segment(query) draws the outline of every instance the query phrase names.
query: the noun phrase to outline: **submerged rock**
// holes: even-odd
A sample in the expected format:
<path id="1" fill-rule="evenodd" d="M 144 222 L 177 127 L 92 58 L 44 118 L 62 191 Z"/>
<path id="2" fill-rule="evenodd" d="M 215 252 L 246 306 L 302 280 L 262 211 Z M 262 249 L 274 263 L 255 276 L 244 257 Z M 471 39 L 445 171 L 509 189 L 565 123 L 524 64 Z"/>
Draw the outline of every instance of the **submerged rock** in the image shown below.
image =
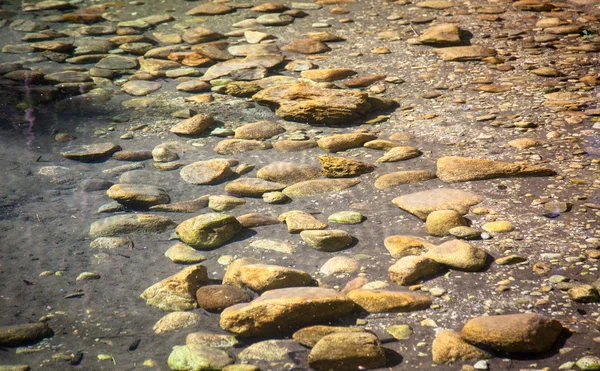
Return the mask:
<path id="1" fill-rule="evenodd" d="M 437 164 L 437 169 L 436 176 L 445 182 L 457 182 L 498 178 L 513 177 L 548 176 L 556 174 L 553 170 L 543 166 L 510 163 L 480 159 L 449 156 L 438 159 Z"/>
<path id="2" fill-rule="evenodd" d="M 125 215 L 118 215 L 99 220 L 91 224 L 89 234 L 92 237 L 108 237 L 117 236 L 122 234 L 139 233 L 161 233 L 174 226 L 174 222 L 168 218 L 150 214 L 127 214 Z"/>
<path id="3" fill-rule="evenodd" d="M 40 341 L 44 338 L 53 336 L 55 334 L 50 327 L 45 323 L 31 323 L 27 324 L 23 324 L 4 326 L 0 327 L 0 346 L 14 347 L 17 346 L 24 345 Z"/>
<path id="4" fill-rule="evenodd" d="M 66 158 L 83 162 L 89 162 L 102 161 L 107 159 L 114 153 L 122 149 L 117 144 L 111 143 L 99 143 L 95 144 L 83 145 L 79 147 L 62 152 L 61 151 L 61 155 Z"/>
<path id="5" fill-rule="evenodd" d="M 146 301 L 146 304 L 166 311 L 183 311 L 197 308 L 198 305 L 196 301 L 195 294 L 196 290 L 208 282 L 208 277 L 206 267 L 200 265 L 196 265 L 184 269 L 177 273 L 153 285 L 145 290 L 140 297 Z"/>
<path id="6" fill-rule="evenodd" d="M 465 191 L 454 189 L 443 188 L 441 189 L 435 189 L 413 193 L 395 198 L 391 201 L 398 207 L 414 215 L 423 220 L 425 220 L 430 213 L 437 210 L 455 210 L 462 215 L 468 214 L 470 207 L 483 201 L 483 197 L 473 192 Z"/>
<path id="7" fill-rule="evenodd" d="M 197 249 L 212 249 L 220 246 L 234 237 L 242 228 L 241 224 L 232 216 L 224 214 L 208 213 L 187 220 L 179 224 L 176 229 L 176 232 L 181 241 Z"/>

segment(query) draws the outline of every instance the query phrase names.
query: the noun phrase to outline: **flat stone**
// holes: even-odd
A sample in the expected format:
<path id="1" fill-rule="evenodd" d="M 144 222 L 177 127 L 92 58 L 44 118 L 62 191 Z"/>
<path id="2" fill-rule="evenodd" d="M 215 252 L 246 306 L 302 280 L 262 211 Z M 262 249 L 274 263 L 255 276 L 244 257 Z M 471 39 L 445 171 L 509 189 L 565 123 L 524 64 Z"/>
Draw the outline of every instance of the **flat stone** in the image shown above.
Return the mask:
<path id="1" fill-rule="evenodd" d="M 233 238 L 242 228 L 241 224 L 232 216 L 225 214 L 207 213 L 185 220 L 176 227 L 176 232 L 181 241 L 194 248 L 202 250 L 217 248 Z"/>
<path id="2" fill-rule="evenodd" d="M 514 227 L 512 223 L 508 221 L 497 221 L 493 222 L 485 223 L 481 228 L 485 231 L 489 233 L 505 233 L 510 232 L 514 230 Z"/>
<path id="3" fill-rule="evenodd" d="M 304 287 L 302 288 L 287 288 L 268 291 L 248 304 L 239 304 L 226 309 L 221 313 L 220 324 L 221 328 L 242 337 L 255 336 L 263 336 L 275 334 L 288 333 L 298 328 L 321 323 L 334 319 L 349 313 L 354 307 L 353 302 L 343 295 L 333 290 L 313 287 Z"/>
<path id="4" fill-rule="evenodd" d="M 555 6 L 549 3 L 539 1 L 535 0 L 522 0 L 512 3 L 513 7 L 519 10 L 525 11 L 540 12 L 544 12 L 551 11 Z"/>
<path id="5" fill-rule="evenodd" d="M 197 308 L 197 304 L 195 296 L 196 290 L 208 282 L 208 277 L 206 267 L 199 265 L 195 265 L 186 268 L 175 274 L 155 284 L 148 288 L 139 297 L 146 301 L 146 304 L 165 311 L 183 311 Z"/>
<path id="6" fill-rule="evenodd" d="M 309 79 L 318 82 L 331 82 L 344 79 L 355 74 L 355 71 L 347 68 L 335 68 L 331 69 L 318 69 L 305 71 L 301 72 L 301 77 Z"/>
<path id="7" fill-rule="evenodd" d="M 224 35 L 214 31 L 201 27 L 195 27 L 197 28 L 192 28 L 185 31 L 182 35 L 182 39 L 187 43 L 191 45 L 203 43 L 218 40 L 224 37 Z"/>
<path id="8" fill-rule="evenodd" d="M 431 27 L 424 31 L 418 38 L 419 42 L 426 44 L 439 46 L 461 44 L 460 33 L 460 29 L 456 25 L 452 24 L 440 24 Z"/>
<path id="9" fill-rule="evenodd" d="M 274 67 L 283 62 L 283 56 L 278 54 L 274 55 L 248 56 L 242 59 L 232 59 L 221 62 L 209 68 L 202 77 L 202 80 L 209 81 L 221 77 L 229 75 L 237 71 L 244 70 L 249 70 L 257 68 L 261 68 L 268 69 Z"/>
<path id="10" fill-rule="evenodd" d="M 271 290 L 289 287 L 294 287 L 311 286 L 314 281 L 309 274 L 301 270 L 274 265 L 262 264 L 247 264 L 239 267 L 238 277 L 238 281 L 241 285 L 259 293 Z"/>
<path id="11" fill-rule="evenodd" d="M 251 10 L 256 12 L 273 13 L 280 13 L 285 11 L 289 9 L 288 7 L 282 4 L 270 2 L 266 2 L 259 5 L 257 5 L 251 8 Z"/>
<path id="12" fill-rule="evenodd" d="M 289 185 L 304 181 L 311 180 L 319 177 L 321 171 L 317 167 L 309 165 L 299 164 L 295 162 L 274 162 L 260 169 L 257 173 L 257 177 L 269 181 L 277 182 L 282 184 Z"/>
<path id="13" fill-rule="evenodd" d="M 424 170 L 408 170 L 406 171 L 396 172 L 385 174 L 376 179 L 374 184 L 376 188 L 381 189 L 385 189 L 394 187 L 405 184 L 418 183 L 436 178 L 435 174 L 430 171 Z"/>
<path id="14" fill-rule="evenodd" d="M 431 301 L 427 296 L 421 295 L 411 292 L 406 292 L 379 290 L 356 289 L 348 292 L 347 296 L 366 312 L 371 313 L 407 312 L 422 310 L 429 308 Z"/>
<path id="15" fill-rule="evenodd" d="M 438 158 L 436 175 L 444 182 L 457 182 L 498 178 L 515 177 L 549 176 L 555 174 L 554 171 L 544 166 L 520 164 L 461 157 L 450 156 Z"/>
<path id="16" fill-rule="evenodd" d="M 164 204 L 170 201 L 169 195 L 161 188 L 152 185 L 138 184 L 116 184 L 107 189 L 107 196 L 123 205 L 131 207 L 147 207 L 159 204 Z"/>
<path id="17" fill-rule="evenodd" d="M 405 235 L 393 235 L 385 238 L 384 243 L 385 247 L 393 258 L 400 258 L 412 255 L 418 255 L 434 247 L 435 245 L 420 237 Z"/>
<path id="18" fill-rule="evenodd" d="M 278 183 L 255 178 L 240 178 L 225 185 L 225 191 L 231 195 L 245 197 L 262 197 L 266 192 L 281 191 L 286 187 L 285 184 Z"/>
<path id="19" fill-rule="evenodd" d="M 256 18 L 256 22 L 262 25 L 267 26 L 284 26 L 293 23 L 294 18 L 288 15 L 276 14 L 265 14 Z"/>
<path id="20" fill-rule="evenodd" d="M 160 216 L 148 214 L 128 214 L 124 215 L 118 215 L 99 220 L 91 224 L 89 233 L 90 237 L 109 237 L 127 234 L 163 233 L 176 224 L 168 218 Z"/>
<path id="21" fill-rule="evenodd" d="M 296 250 L 297 247 L 289 242 L 285 241 L 281 241 L 269 239 L 260 239 L 252 242 L 248 245 L 252 248 L 261 250 L 274 251 L 287 254 L 293 254 Z M 278 223 L 280 221 L 274 220 Z"/>
<path id="22" fill-rule="evenodd" d="M 208 206 L 208 196 L 203 196 L 196 199 L 191 200 L 183 201 L 167 204 L 153 206 L 149 209 L 153 210 L 165 212 L 184 212 L 189 213 L 196 212 Z"/>
<path id="23" fill-rule="evenodd" d="M 127 57 L 115 55 L 104 56 L 94 67 L 107 69 L 112 70 L 124 70 L 136 68 L 138 65 L 137 59 L 131 57 Z"/>
<path id="24" fill-rule="evenodd" d="M 451 235 L 457 238 L 468 240 L 479 239 L 481 236 L 481 232 L 474 228 L 464 226 L 461 226 L 452 228 L 448 231 L 450 235 Z"/>
<path id="25" fill-rule="evenodd" d="M 360 212 L 352 211 L 341 211 L 330 215 L 328 218 L 328 221 L 341 224 L 359 224 L 364 220 L 364 216 Z"/>
<path id="26" fill-rule="evenodd" d="M 293 334 L 293 339 L 300 344 L 310 348 L 314 347 L 322 338 L 328 335 L 336 333 L 352 333 L 357 332 L 362 333 L 366 331 L 362 328 L 354 327 L 330 326 L 321 325 L 317 325 L 304 328 L 297 331 Z"/>
<path id="27" fill-rule="evenodd" d="M 214 152 L 223 155 L 233 155 L 256 150 L 264 150 L 272 148 L 272 144 L 261 141 L 241 139 L 226 139 L 219 142 L 214 148 Z"/>
<path id="28" fill-rule="evenodd" d="M 321 266 L 319 272 L 325 275 L 330 275 L 348 273 L 353 273 L 359 269 L 359 264 L 355 259 L 347 257 L 341 256 L 337 256 L 330 259 Z"/>
<path id="29" fill-rule="evenodd" d="M 316 124 L 325 124 L 332 125 L 344 123 L 358 119 L 368 112 L 371 106 L 367 99 L 366 94 L 360 92 L 322 88 L 300 84 L 292 84 L 271 87 L 262 90 L 252 97 L 259 104 L 267 106 L 275 111 L 276 115 L 287 120 L 305 122 Z"/>
<path id="30" fill-rule="evenodd" d="M 360 179 L 316 179 L 301 182 L 288 186 L 282 191 L 285 195 L 292 198 L 297 197 L 304 197 L 330 193 L 339 192 L 345 189 L 350 188 L 360 183 Z"/>
<path id="31" fill-rule="evenodd" d="M 488 255 L 485 251 L 466 242 L 459 240 L 451 240 L 430 249 L 424 254 L 424 257 L 431 259 L 440 264 L 450 267 L 450 268 L 465 271 L 478 271 L 485 267 Z"/>
<path id="32" fill-rule="evenodd" d="M 127 245 L 129 244 L 129 240 L 125 238 L 121 237 L 99 237 L 90 242 L 90 248 L 97 249 L 112 249 Z"/>
<path id="33" fill-rule="evenodd" d="M 413 334 L 413 329 L 408 325 L 405 324 L 401 325 L 396 325 L 386 328 L 386 332 L 393 336 L 395 339 L 400 340 L 406 340 L 410 338 Z"/>
<path id="34" fill-rule="evenodd" d="M 260 361 L 273 363 L 294 362 L 295 356 L 298 352 L 303 352 L 304 348 L 292 340 L 268 340 L 255 343 L 249 346 L 240 352 L 238 356 L 239 359 L 244 362 Z"/>
<path id="35" fill-rule="evenodd" d="M 358 133 L 349 133 L 347 134 L 338 134 L 325 137 L 322 138 L 317 141 L 318 146 L 328 152 L 336 152 L 343 151 L 348 149 L 360 147 L 364 144 L 377 138 L 374 134 Z"/>
<path id="36" fill-rule="evenodd" d="M 344 85 L 349 88 L 360 88 L 367 87 L 371 85 L 376 82 L 380 81 L 386 78 L 386 74 L 371 74 L 369 75 L 364 75 L 359 77 L 344 81 Z"/>
<path id="37" fill-rule="evenodd" d="M 402 258 L 401 258 L 393 265 L 388 269 L 391 280 L 400 285 L 409 285 L 425 277 L 439 273 L 443 268 L 435 261 L 429 258 L 420 256 L 407 256 Z"/>
<path id="38" fill-rule="evenodd" d="M 326 371 L 330 370 L 343 371 L 353 371 L 361 367 L 365 369 L 373 369 L 385 366 L 387 362 L 384 349 L 375 335 L 365 332 L 351 332 L 349 333 L 333 333 L 322 338 L 312 349 L 308 358 L 309 364 L 315 371 Z"/>
<path id="39" fill-rule="evenodd" d="M 112 143 L 100 143 L 96 144 L 83 145 L 67 151 L 61 152 L 61 155 L 66 158 L 83 162 L 91 162 L 102 161 L 107 159 L 114 153 L 120 149 L 119 145 Z"/>
<path id="40" fill-rule="evenodd" d="M 244 57 L 252 55 L 270 55 L 279 53 L 279 47 L 275 44 L 243 44 L 239 45 L 234 45 L 230 46 L 227 50 L 232 56 L 239 57 Z"/>
<path id="41" fill-rule="evenodd" d="M 251 213 L 249 214 L 242 215 L 237 218 L 241 225 L 246 228 L 250 228 L 267 225 L 277 224 L 281 223 L 278 220 L 259 213 Z"/>
<path id="42" fill-rule="evenodd" d="M 278 151 L 284 153 L 301 151 L 316 147 L 317 147 L 317 140 L 307 139 L 309 140 L 279 140 L 273 144 L 273 148 Z"/>
<path id="43" fill-rule="evenodd" d="M 299 233 L 303 231 L 310 230 L 321 230 L 327 228 L 327 224 L 320 221 L 307 212 L 299 210 L 294 210 L 283 213 L 279 216 L 278 221 L 285 222 L 289 233 Z"/>
<path id="44" fill-rule="evenodd" d="M 400 208 L 414 215 L 423 220 L 425 220 L 430 213 L 437 210 L 456 210 L 462 215 L 466 215 L 471 207 L 483 201 L 483 197 L 473 192 L 464 191 L 456 189 L 442 188 L 418 192 L 398 197 L 391 201 Z"/>
<path id="45" fill-rule="evenodd" d="M 437 364 L 447 364 L 459 361 L 465 361 L 485 359 L 494 357 L 492 354 L 475 346 L 468 343 L 461 338 L 459 333 L 451 330 L 441 330 L 437 335 L 432 344 L 432 354 L 433 362 Z"/>
<path id="46" fill-rule="evenodd" d="M 562 329 L 560 322 L 539 314 L 525 313 L 493 316 L 476 317 L 468 321 L 464 326 L 460 334 L 462 339 L 476 346 L 503 352 L 531 354 L 542 353 L 551 349 Z"/>
<path id="47" fill-rule="evenodd" d="M 229 6 L 225 4 L 215 3 L 207 3 L 194 7 L 185 14 L 191 16 L 208 15 L 220 15 L 229 13 L 234 12 L 236 8 Z"/>
<path id="48" fill-rule="evenodd" d="M 433 51 L 444 61 L 469 61 L 480 60 L 487 57 L 492 57 L 496 55 L 496 50 L 481 46 L 477 46 L 474 45 L 470 46 L 461 46 L 451 47 L 436 49 Z"/>
<path id="49" fill-rule="evenodd" d="M 239 198 L 231 196 L 223 195 L 214 195 L 209 197 L 209 202 L 208 206 L 211 210 L 219 212 L 233 209 L 239 206 L 246 204 L 246 202 L 243 198 Z"/>
<path id="50" fill-rule="evenodd" d="M 175 263 L 180 264 L 196 264 L 201 262 L 207 259 L 207 257 L 195 249 L 181 242 L 177 242 L 166 251 L 164 255 L 168 258 Z"/>
<path id="51" fill-rule="evenodd" d="M 188 183 L 200 185 L 209 184 L 218 184 L 223 182 L 234 175 L 234 173 L 230 166 L 233 164 L 230 161 L 222 159 L 212 159 L 214 160 L 198 161 L 183 167 L 180 172 L 182 179 Z"/>
<path id="52" fill-rule="evenodd" d="M 425 0 L 427 1 L 423 1 L 416 4 L 417 7 L 424 8 L 442 10 L 447 9 L 453 7 L 453 4 L 447 1 L 443 0 Z"/>
<path id="53" fill-rule="evenodd" d="M 383 156 L 377 159 L 377 162 L 381 163 L 384 162 L 393 162 L 402 161 L 410 159 L 415 158 L 421 155 L 421 152 L 417 148 L 409 146 L 399 146 L 392 148 L 386 152 Z"/>
<path id="54" fill-rule="evenodd" d="M 138 80 L 132 80 L 134 81 L 129 81 L 122 86 L 122 90 L 131 95 L 138 96 L 142 96 L 147 95 L 161 88 L 162 84 L 158 82 Z"/>
<path id="55" fill-rule="evenodd" d="M 190 81 L 185 81 L 177 85 L 176 88 L 177 90 L 192 93 L 197 93 L 210 91 L 211 85 L 203 81 L 199 80 L 188 80 Z"/>
<path id="56" fill-rule="evenodd" d="M 345 231 L 341 230 L 305 230 L 300 232 L 300 236 L 304 242 L 305 242 L 311 247 L 319 251 L 328 252 L 333 252 L 341 250 L 349 246 L 353 241 L 353 237 Z"/>
<path id="57" fill-rule="evenodd" d="M 261 140 L 268 139 L 285 132 L 285 128 L 278 124 L 274 122 L 264 120 L 257 122 L 243 125 L 235 130 L 235 138 L 240 139 Z"/>

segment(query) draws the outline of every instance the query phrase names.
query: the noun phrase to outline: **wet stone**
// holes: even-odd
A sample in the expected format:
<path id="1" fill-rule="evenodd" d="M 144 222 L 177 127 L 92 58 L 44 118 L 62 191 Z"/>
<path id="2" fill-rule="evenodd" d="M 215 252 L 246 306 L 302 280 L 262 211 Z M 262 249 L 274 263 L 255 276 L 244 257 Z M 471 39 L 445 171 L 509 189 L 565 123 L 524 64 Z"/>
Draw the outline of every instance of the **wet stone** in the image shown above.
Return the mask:
<path id="1" fill-rule="evenodd" d="M 112 154 L 121 149 L 118 145 L 111 143 L 100 143 L 94 144 L 84 145 L 77 148 L 68 150 L 60 153 L 62 156 L 68 159 L 75 160 L 83 162 L 91 162 L 102 161 L 110 157 Z"/>

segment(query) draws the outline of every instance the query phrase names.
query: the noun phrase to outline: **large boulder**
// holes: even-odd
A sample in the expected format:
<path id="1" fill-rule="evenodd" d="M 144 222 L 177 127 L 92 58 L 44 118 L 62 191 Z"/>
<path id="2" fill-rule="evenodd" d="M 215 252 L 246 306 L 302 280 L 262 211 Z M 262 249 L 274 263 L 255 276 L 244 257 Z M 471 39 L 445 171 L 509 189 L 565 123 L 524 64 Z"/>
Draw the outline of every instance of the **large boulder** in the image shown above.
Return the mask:
<path id="1" fill-rule="evenodd" d="M 307 287 L 299 288 L 295 287 L 268 291 L 258 298 L 247 304 L 239 304 L 226 309 L 221 313 L 220 324 L 221 328 L 242 337 L 259 336 L 287 333 L 302 327 L 321 323 L 338 318 L 351 312 L 354 307 L 354 303 L 344 295 L 333 290 L 315 287 Z"/>
<path id="2" fill-rule="evenodd" d="M 511 163 L 472 158 L 459 157 L 455 156 L 447 156 L 438 159 L 436 176 L 444 182 L 457 182 L 498 178 L 517 177 L 550 176 L 555 174 L 554 171 L 544 166 Z"/>
<path id="3" fill-rule="evenodd" d="M 254 95 L 253 99 L 258 103 L 269 107 L 275 110 L 276 115 L 287 120 L 306 122 L 316 124 L 344 124 L 358 119 L 366 114 L 371 107 L 366 94 L 360 92 L 336 89 L 330 89 L 300 84 L 290 84 L 271 87 L 263 90 Z"/>
<path id="4" fill-rule="evenodd" d="M 510 353 L 541 353 L 551 349 L 562 329 L 560 322 L 551 319 L 543 315 L 530 313 L 512 314 L 507 315 L 475 317 L 467 322 L 460 333 L 461 337 L 468 342 L 479 347 Z"/>
<path id="5" fill-rule="evenodd" d="M 184 221 L 176 227 L 176 232 L 181 241 L 197 249 L 210 249 L 218 247 L 230 240 L 243 228 L 237 219 L 231 215 L 215 213 L 209 213 L 200 215 Z"/>
<path id="6" fill-rule="evenodd" d="M 358 369 L 375 369 L 385 366 L 387 362 L 384 349 L 375 335 L 365 332 L 343 332 L 341 333 L 333 333 L 322 338 L 312 349 L 309 355 L 309 365 L 314 369 L 318 371 L 327 371 L 331 370 L 342 371 L 354 371 Z"/>

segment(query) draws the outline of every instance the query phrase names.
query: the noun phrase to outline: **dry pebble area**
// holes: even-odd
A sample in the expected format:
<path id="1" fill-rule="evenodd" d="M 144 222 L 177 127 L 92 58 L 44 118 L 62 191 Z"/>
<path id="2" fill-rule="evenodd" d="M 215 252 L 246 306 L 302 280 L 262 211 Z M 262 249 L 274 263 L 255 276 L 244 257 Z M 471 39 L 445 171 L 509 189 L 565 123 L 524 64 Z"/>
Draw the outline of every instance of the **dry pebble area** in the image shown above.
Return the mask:
<path id="1" fill-rule="evenodd" d="M 600 370 L 600 291 L 599 111 L 597 100 L 600 7 L 593 0 L 399 1 L 323 0 L 300 2 L 242 2 L 45 0 L 40 2 L 3 3 L 0 12 L 0 91 L 0 164 L 3 173 L 0 187 L 0 370 L 334 370 Z"/>

